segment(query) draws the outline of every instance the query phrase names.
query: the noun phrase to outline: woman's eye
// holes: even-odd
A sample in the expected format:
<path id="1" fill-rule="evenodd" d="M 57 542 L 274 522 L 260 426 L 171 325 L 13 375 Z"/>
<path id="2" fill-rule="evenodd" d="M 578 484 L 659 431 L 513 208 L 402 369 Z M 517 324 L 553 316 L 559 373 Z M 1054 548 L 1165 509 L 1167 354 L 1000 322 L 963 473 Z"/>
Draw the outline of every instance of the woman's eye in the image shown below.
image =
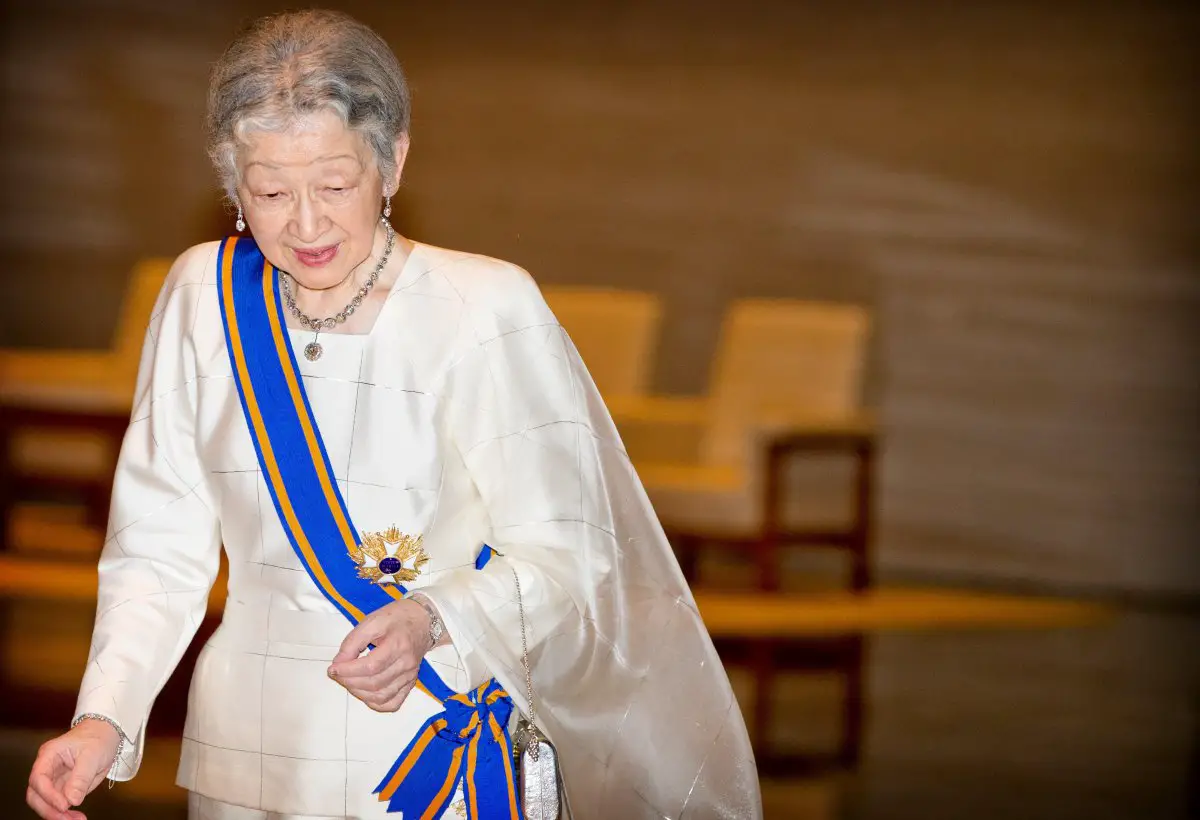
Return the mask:
<path id="1" fill-rule="evenodd" d="M 260 199 L 269 200 L 277 200 L 283 196 L 282 192 L 271 192 L 258 195 Z"/>
<path id="2" fill-rule="evenodd" d="M 338 194 L 347 192 L 350 188 L 343 186 L 330 186 L 326 188 L 330 193 Z"/>

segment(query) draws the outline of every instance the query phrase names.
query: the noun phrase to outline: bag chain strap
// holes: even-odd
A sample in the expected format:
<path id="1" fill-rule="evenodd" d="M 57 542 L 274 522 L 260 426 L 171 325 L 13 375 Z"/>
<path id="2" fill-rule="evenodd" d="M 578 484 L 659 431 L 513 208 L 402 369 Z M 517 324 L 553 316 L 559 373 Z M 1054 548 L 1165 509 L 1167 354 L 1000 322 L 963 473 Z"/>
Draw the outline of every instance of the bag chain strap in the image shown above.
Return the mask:
<path id="1" fill-rule="evenodd" d="M 525 617 L 521 588 L 519 578 L 515 568 L 511 568 L 515 583 L 520 621 L 522 645 L 522 659 L 526 680 L 528 710 L 529 708 L 528 722 L 530 728 L 526 731 L 527 749 L 533 761 L 537 762 L 538 754 L 538 744 L 535 733 L 531 730 L 535 727 L 535 711 L 531 669 L 529 661 Z"/>

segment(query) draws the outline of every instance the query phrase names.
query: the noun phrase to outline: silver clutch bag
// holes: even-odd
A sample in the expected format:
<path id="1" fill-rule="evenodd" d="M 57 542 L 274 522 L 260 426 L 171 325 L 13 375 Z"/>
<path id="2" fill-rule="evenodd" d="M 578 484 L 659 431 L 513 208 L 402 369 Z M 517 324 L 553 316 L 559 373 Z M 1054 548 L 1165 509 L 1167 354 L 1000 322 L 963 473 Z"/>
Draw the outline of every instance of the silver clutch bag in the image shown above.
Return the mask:
<path id="1" fill-rule="evenodd" d="M 517 763 L 519 792 L 521 796 L 525 820 L 558 820 L 564 818 L 561 775 L 556 749 L 540 730 L 520 716 L 514 739 L 514 754 Z"/>
<path id="2" fill-rule="evenodd" d="M 571 815 L 567 802 L 556 748 L 536 725 L 531 669 L 529 665 L 525 617 L 519 579 L 514 569 L 522 642 L 522 660 L 526 678 L 529 717 L 519 713 L 513 740 L 513 754 L 518 777 L 518 788 L 525 820 L 568 820 Z"/>

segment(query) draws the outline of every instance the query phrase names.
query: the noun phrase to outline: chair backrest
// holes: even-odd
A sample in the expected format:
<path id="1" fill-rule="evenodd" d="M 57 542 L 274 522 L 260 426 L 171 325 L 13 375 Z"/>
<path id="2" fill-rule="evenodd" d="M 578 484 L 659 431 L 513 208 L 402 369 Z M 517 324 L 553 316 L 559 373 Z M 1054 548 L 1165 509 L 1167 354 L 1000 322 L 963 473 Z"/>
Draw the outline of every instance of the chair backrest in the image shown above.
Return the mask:
<path id="1" fill-rule="evenodd" d="M 797 417 L 838 418 L 859 409 L 870 320 L 868 309 L 856 305 L 787 300 L 747 299 L 735 301 L 725 315 L 710 382 L 710 423 L 702 447 L 702 458 L 708 463 L 739 464 L 746 454 L 746 430 L 757 421 Z"/>
<path id="2" fill-rule="evenodd" d="M 655 294 L 645 292 L 570 286 L 548 286 L 541 289 L 546 301 L 573 341 L 599 390 L 607 398 L 645 394 L 652 376 L 662 310 L 660 298 Z"/>
<path id="3" fill-rule="evenodd" d="M 166 258 L 149 258 L 139 262 L 132 271 L 122 305 L 112 344 L 113 363 L 118 377 L 131 379 L 135 378 L 140 359 L 143 343 L 154 305 L 172 264 L 171 260 Z"/>

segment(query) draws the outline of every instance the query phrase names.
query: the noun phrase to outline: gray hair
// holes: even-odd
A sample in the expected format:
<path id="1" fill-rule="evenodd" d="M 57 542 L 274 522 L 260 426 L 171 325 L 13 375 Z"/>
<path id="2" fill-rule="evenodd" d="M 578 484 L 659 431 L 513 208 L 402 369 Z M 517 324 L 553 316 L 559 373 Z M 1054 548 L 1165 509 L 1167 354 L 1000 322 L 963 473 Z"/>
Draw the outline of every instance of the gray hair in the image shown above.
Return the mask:
<path id="1" fill-rule="evenodd" d="M 395 142 L 409 130 L 411 101 L 408 85 L 398 60 L 384 40 L 367 26 L 338 11 L 310 10 L 270 16 L 257 21 L 230 45 L 212 70 L 208 98 L 206 125 L 209 153 L 225 191 L 234 200 L 238 177 L 236 158 L 238 143 L 251 130 L 280 131 L 307 115 L 325 109 L 338 113 L 347 127 L 359 131 L 373 150 L 381 174 L 387 179 L 396 169 Z"/>

